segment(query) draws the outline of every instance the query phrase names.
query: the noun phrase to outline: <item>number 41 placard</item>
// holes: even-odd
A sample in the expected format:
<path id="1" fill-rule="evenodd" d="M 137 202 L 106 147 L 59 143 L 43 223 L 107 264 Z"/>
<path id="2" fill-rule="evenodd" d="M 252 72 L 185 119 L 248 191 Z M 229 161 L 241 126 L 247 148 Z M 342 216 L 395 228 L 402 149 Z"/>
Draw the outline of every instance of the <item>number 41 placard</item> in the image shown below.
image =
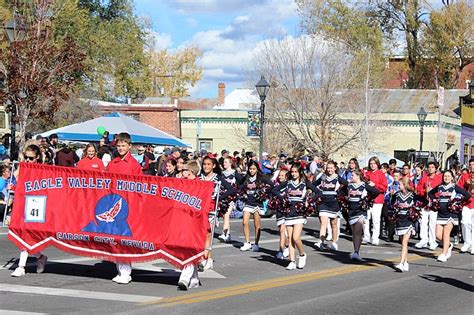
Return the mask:
<path id="1" fill-rule="evenodd" d="M 25 222 L 35 222 L 44 223 L 45 221 L 46 202 L 47 198 L 46 196 L 25 196 Z"/>

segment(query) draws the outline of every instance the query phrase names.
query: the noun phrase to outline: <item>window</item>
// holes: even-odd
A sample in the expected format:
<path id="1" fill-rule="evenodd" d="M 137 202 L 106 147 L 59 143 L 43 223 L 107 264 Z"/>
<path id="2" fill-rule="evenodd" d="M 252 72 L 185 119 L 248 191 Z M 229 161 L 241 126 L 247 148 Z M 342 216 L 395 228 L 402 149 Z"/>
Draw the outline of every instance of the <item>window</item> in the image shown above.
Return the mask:
<path id="1" fill-rule="evenodd" d="M 4 129 L 6 128 L 5 123 L 6 119 L 5 121 L 6 113 L 4 111 L 0 111 L 0 129 Z"/>
<path id="2" fill-rule="evenodd" d="M 468 158 L 469 149 L 469 145 L 470 144 L 466 143 L 464 145 L 464 151 L 463 149 L 464 153 L 463 151 L 464 155 L 463 153 L 464 158 L 463 159 L 464 161 L 468 161 L 469 157 Z M 466 142 L 469 140 L 465 139 Z"/>
<path id="3" fill-rule="evenodd" d="M 199 142 L 199 150 L 206 150 L 208 152 L 212 152 L 212 139 L 200 139 Z"/>

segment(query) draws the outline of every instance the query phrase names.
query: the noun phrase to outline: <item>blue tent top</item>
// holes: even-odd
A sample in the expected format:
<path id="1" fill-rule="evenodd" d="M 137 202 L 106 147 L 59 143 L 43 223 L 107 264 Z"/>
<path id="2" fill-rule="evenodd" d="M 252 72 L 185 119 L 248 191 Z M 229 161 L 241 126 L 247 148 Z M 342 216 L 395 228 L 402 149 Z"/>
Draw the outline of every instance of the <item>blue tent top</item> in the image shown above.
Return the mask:
<path id="1" fill-rule="evenodd" d="M 133 143 L 163 145 L 185 147 L 192 147 L 180 139 L 160 130 L 135 120 L 127 116 L 117 112 L 113 112 L 98 118 L 48 131 L 41 134 L 43 136 L 48 136 L 55 133 L 60 140 L 79 141 L 91 142 L 98 141 L 101 137 L 97 132 L 98 127 L 103 127 L 109 132 L 110 136 L 122 132 L 130 133 Z"/>

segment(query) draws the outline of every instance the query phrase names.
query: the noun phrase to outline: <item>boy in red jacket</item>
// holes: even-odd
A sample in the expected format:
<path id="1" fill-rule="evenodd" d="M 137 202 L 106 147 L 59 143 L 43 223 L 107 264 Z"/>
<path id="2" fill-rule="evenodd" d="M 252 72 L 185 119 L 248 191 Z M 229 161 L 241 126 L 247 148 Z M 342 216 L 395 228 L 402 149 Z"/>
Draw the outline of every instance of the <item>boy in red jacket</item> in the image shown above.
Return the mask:
<path id="1" fill-rule="evenodd" d="M 469 159 L 469 173 L 465 173 L 459 180 L 458 185 L 459 186 L 464 189 L 471 193 L 471 197 L 469 203 L 463 207 L 461 225 L 462 223 L 462 230 L 463 234 L 464 244 L 461 249 L 461 252 L 468 252 L 470 248 L 470 253 L 474 255 L 474 232 L 473 234 L 474 226 L 474 158 Z"/>
<path id="2" fill-rule="evenodd" d="M 420 236 L 421 240 L 415 244 L 415 247 L 421 249 L 429 246 L 430 250 L 435 250 L 438 245 L 436 241 L 436 234 L 435 236 L 436 228 L 437 212 L 432 211 L 427 207 L 421 211 Z M 416 194 L 422 197 L 426 197 L 428 192 L 432 189 L 441 184 L 442 180 L 442 174 L 438 172 L 438 164 L 433 161 L 428 162 L 427 170 L 428 174 L 423 176 L 419 184 L 417 185 Z"/>
<path id="3" fill-rule="evenodd" d="M 375 198 L 373 207 L 367 211 L 367 219 L 364 224 L 364 236 L 363 243 L 368 243 L 370 239 L 371 239 L 371 244 L 375 246 L 379 245 L 380 227 L 381 217 L 384 200 L 384 193 L 387 189 L 387 180 L 385 175 L 380 169 L 380 160 L 376 157 L 371 157 L 369 160 L 368 170 L 365 175 L 369 185 L 373 186 L 381 193 Z M 372 218 L 373 229 L 372 230 L 372 239 L 370 237 L 370 219 Z"/>
<path id="4" fill-rule="evenodd" d="M 141 166 L 131 154 L 130 152 L 131 146 L 131 136 L 127 133 L 120 133 L 117 137 L 116 144 L 116 148 L 119 156 L 110 161 L 107 167 L 106 171 L 116 173 L 126 174 L 133 175 L 143 175 Z M 118 275 L 111 280 L 115 282 L 121 284 L 127 284 L 132 281 L 131 274 L 132 269 L 131 264 L 125 263 L 117 263 L 117 267 Z"/>

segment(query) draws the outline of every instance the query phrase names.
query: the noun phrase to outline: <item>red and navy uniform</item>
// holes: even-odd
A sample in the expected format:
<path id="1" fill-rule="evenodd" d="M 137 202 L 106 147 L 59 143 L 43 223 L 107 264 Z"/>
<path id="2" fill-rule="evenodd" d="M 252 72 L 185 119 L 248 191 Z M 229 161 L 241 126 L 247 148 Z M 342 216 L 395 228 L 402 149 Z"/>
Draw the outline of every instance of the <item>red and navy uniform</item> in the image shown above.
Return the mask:
<path id="1" fill-rule="evenodd" d="M 324 174 L 313 182 L 313 186 L 317 187 L 316 193 L 317 197 L 321 197 L 321 202 L 318 207 L 319 212 L 320 214 L 325 213 L 332 217 L 336 217 L 339 215 L 340 209 L 339 203 L 337 197 L 338 192 L 342 186 L 347 186 L 348 182 L 344 179 L 335 174 L 328 176 Z"/>
<path id="2" fill-rule="evenodd" d="M 453 183 L 448 184 L 442 184 L 437 186 L 430 191 L 429 191 L 428 195 L 432 200 L 439 199 L 439 208 L 437 218 L 437 224 L 447 224 L 450 220 L 454 224 L 458 224 L 458 215 L 454 213 L 449 211 L 449 205 L 450 201 L 460 195 L 464 201 L 468 201 L 471 197 L 470 193 L 458 186 Z"/>
<path id="3" fill-rule="evenodd" d="M 410 231 L 410 229 L 414 227 L 414 223 L 409 219 L 410 209 L 412 209 L 417 201 L 421 201 L 425 206 L 427 203 L 426 199 L 417 195 L 413 192 L 408 192 L 404 195 L 401 191 L 397 191 L 392 197 L 391 204 L 395 211 L 396 209 L 396 228 L 395 228 L 397 235 L 403 235 Z"/>
<path id="4" fill-rule="evenodd" d="M 278 209 L 277 212 L 277 216 L 284 217 L 285 221 L 289 221 L 298 219 L 302 219 L 306 218 L 305 211 L 305 206 L 308 190 L 315 191 L 316 189 L 310 182 L 304 181 L 296 182 L 292 180 L 288 180 L 273 188 L 272 193 L 278 197 L 288 198 L 290 208 L 288 213 L 281 213 L 278 216 Z"/>
<path id="5" fill-rule="evenodd" d="M 257 181 L 257 175 L 253 176 L 254 177 L 249 177 L 242 183 L 241 187 L 246 191 L 247 197 L 245 201 L 245 206 L 253 208 L 258 207 L 263 209 L 263 201 L 257 201 L 255 194 L 256 194 L 259 185 L 262 184 L 267 185 L 266 194 L 268 195 L 273 187 L 273 183 L 266 178 L 262 176 Z"/>
<path id="6" fill-rule="evenodd" d="M 377 197 L 380 193 L 375 187 L 368 185 L 363 182 L 358 183 L 349 183 L 347 188 L 348 194 L 348 201 L 349 223 L 354 224 L 362 217 L 367 218 L 367 209 L 363 209 L 360 203 L 362 198 L 373 198 Z"/>

